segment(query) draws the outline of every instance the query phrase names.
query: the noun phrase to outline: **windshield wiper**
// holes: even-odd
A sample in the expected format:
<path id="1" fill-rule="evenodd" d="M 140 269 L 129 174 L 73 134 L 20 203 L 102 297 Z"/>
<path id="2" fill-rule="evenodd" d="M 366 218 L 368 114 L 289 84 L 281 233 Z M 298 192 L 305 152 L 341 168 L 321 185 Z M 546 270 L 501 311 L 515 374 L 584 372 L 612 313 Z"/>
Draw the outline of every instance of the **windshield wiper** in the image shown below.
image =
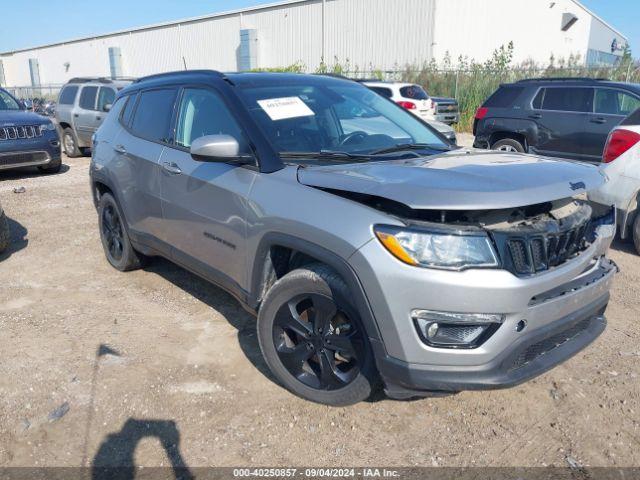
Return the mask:
<path id="1" fill-rule="evenodd" d="M 298 158 L 301 159 L 328 159 L 338 161 L 346 161 L 350 162 L 357 161 L 365 161 L 370 159 L 370 155 L 353 154 L 348 152 L 327 150 L 322 150 L 318 152 L 304 152 L 302 151 L 298 152 L 294 151 L 284 152 L 280 152 L 281 158 L 294 159 Z"/>
<path id="2" fill-rule="evenodd" d="M 411 143 L 407 143 L 405 144 L 398 144 L 392 147 L 389 147 L 371 152 L 371 155 L 382 155 L 397 152 L 409 150 L 417 150 L 426 149 L 440 151 L 445 152 L 451 150 L 451 147 L 443 144 Z"/>

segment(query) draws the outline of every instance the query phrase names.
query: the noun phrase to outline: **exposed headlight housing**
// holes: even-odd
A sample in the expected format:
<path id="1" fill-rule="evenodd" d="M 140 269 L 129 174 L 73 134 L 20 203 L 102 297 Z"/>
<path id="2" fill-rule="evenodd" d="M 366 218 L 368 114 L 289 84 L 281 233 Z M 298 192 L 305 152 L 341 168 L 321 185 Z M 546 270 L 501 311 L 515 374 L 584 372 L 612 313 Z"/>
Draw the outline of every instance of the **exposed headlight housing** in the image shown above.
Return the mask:
<path id="1" fill-rule="evenodd" d="M 407 264 L 421 267 L 451 270 L 462 270 L 470 268 L 494 268 L 499 266 L 498 257 L 487 234 L 483 232 L 473 232 L 467 233 L 440 231 L 431 231 L 380 225 L 373 228 L 378 239 L 392 255 Z"/>
<path id="2" fill-rule="evenodd" d="M 47 122 L 49 123 L 42 124 L 39 126 L 41 135 L 42 133 L 43 135 L 45 131 L 54 131 L 56 128 L 52 121 Z"/>

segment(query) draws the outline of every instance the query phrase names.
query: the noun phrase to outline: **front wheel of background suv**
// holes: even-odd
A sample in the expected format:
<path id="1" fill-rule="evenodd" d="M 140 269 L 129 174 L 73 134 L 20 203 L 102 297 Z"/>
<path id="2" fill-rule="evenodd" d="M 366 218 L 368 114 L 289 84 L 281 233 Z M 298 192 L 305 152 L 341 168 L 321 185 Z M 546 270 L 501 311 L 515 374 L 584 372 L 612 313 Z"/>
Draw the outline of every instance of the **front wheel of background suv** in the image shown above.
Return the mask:
<path id="1" fill-rule="evenodd" d="M 492 144 L 491 149 L 495 150 L 516 153 L 516 152 L 520 153 L 524 153 L 525 149 L 523 145 L 518 141 L 510 138 L 506 138 L 498 141 Z"/>
<path id="2" fill-rule="evenodd" d="M 259 311 L 257 327 L 259 343 L 265 360 L 275 377 L 288 389 L 299 396 L 312 401 L 333 406 L 347 406 L 367 399 L 375 389 L 377 376 L 373 355 L 357 311 L 352 302 L 348 288 L 342 279 L 328 267 L 320 264 L 314 264 L 290 272 L 275 283 L 268 292 Z"/>
<path id="3" fill-rule="evenodd" d="M 82 154 L 82 152 L 78 146 L 78 140 L 76 135 L 72 128 L 68 127 L 63 129 L 62 142 L 64 150 L 67 156 L 71 158 L 80 157 Z"/>
<path id="4" fill-rule="evenodd" d="M 10 243 L 10 232 L 7 217 L 0 207 L 0 253 L 4 252 L 8 247 Z"/>
<path id="5" fill-rule="evenodd" d="M 100 198 L 98 206 L 99 226 L 101 241 L 108 262 L 115 268 L 121 271 L 128 271 L 140 268 L 143 262 L 143 258 L 133 247 L 130 241 L 120 209 L 112 195 L 108 193 L 104 193 Z"/>
<path id="6" fill-rule="evenodd" d="M 640 211 L 636 216 L 636 218 L 633 225 L 633 241 L 637 252 L 640 254 Z"/>

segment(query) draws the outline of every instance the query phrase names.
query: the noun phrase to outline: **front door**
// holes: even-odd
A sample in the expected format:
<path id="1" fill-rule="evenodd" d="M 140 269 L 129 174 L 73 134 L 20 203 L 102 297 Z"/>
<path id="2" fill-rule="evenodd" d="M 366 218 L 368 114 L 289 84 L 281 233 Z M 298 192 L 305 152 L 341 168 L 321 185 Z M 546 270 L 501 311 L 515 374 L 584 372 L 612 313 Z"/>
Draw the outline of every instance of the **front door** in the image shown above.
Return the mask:
<path id="1" fill-rule="evenodd" d="M 248 168 L 221 162 L 205 162 L 194 160 L 188 152 L 193 140 L 206 135 L 221 134 L 231 135 L 239 141 L 242 151 L 247 152 L 247 143 L 241 129 L 222 99 L 216 91 L 201 87 L 183 89 L 177 112 L 175 147 L 165 149 L 160 159 L 162 206 L 165 241 L 174 247 L 173 254 L 176 261 L 212 279 L 231 287 L 245 284 L 246 267 L 245 248 L 247 198 L 257 172 Z"/>

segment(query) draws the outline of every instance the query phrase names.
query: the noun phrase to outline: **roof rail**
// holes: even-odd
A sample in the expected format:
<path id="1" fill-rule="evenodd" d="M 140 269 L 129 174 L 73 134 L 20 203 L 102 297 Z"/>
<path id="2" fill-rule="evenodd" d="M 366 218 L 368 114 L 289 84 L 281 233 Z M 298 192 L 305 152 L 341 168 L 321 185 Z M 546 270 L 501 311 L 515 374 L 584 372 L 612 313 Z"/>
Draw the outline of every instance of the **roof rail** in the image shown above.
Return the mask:
<path id="1" fill-rule="evenodd" d="M 134 77 L 113 77 L 115 78 L 107 77 L 75 77 L 70 79 L 68 83 L 81 83 L 98 82 L 106 84 L 112 83 L 115 81 L 134 81 L 137 79 Z"/>
<path id="2" fill-rule="evenodd" d="M 357 80 L 345 76 L 341 74 L 335 73 L 327 72 L 325 73 L 316 73 L 313 75 L 321 76 L 325 76 L 329 77 L 342 79 L 352 81 L 357 81 Z"/>
<path id="3" fill-rule="evenodd" d="M 168 77 L 173 76 L 180 76 L 192 74 L 212 74 L 217 76 L 220 78 L 226 78 L 225 74 L 219 71 L 213 70 L 199 69 L 201 70 L 185 70 L 166 72 L 155 74 L 150 75 L 136 79 L 133 83 L 139 83 L 143 81 L 147 81 L 153 79 Z"/>
<path id="4" fill-rule="evenodd" d="M 539 82 L 544 82 L 548 81 L 550 82 L 575 81 L 579 81 L 587 83 L 595 83 L 601 81 L 610 81 L 609 79 L 605 78 L 576 77 L 541 77 L 537 78 L 524 79 L 520 80 L 516 83 Z"/>

